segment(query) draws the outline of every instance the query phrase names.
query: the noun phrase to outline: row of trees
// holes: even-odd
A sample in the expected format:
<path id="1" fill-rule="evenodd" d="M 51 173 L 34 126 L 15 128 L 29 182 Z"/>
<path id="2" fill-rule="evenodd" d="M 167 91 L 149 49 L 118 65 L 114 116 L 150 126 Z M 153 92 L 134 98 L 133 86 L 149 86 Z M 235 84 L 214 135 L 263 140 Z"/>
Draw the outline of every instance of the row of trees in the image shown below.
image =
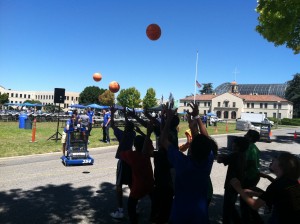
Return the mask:
<path id="1" fill-rule="evenodd" d="M 94 86 L 89 86 L 82 91 L 79 96 L 79 103 L 85 105 L 91 104 L 93 103 L 110 106 L 116 103 L 124 107 L 135 108 L 139 108 L 141 107 L 145 109 L 157 106 L 156 92 L 153 88 L 149 88 L 146 93 L 143 99 L 141 99 L 141 95 L 139 91 L 134 87 L 129 88 L 120 90 L 120 92 L 115 100 L 115 94 L 108 90 L 104 89 Z"/>

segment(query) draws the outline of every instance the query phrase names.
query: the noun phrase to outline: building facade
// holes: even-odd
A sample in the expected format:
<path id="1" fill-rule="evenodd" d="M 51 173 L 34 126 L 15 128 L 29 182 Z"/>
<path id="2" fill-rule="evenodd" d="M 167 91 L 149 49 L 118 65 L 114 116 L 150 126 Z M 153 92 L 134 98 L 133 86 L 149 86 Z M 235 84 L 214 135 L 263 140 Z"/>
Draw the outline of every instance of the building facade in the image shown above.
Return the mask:
<path id="1" fill-rule="evenodd" d="M 264 113 L 267 117 L 280 118 L 278 119 L 287 118 L 293 118 L 293 103 L 283 98 L 276 95 L 261 95 L 255 94 L 243 95 L 239 93 L 237 84 L 232 81 L 230 91 L 219 95 L 215 94 L 205 95 L 201 95 L 191 96 L 181 99 L 179 105 L 178 112 L 184 112 L 190 108 L 188 104 L 195 101 L 199 108 L 199 114 L 206 114 L 210 112 L 215 113 L 218 117 L 222 119 L 231 120 L 240 118 L 242 112 L 251 113 Z"/>
<path id="2" fill-rule="evenodd" d="M 9 97 L 9 103 L 14 103 L 19 104 L 23 103 L 27 100 L 31 100 L 40 101 L 43 106 L 48 105 L 54 105 L 54 90 L 52 91 L 21 91 L 17 90 L 5 89 L 4 87 L 0 86 L 0 93 L 2 94 L 6 93 Z M 65 95 L 64 104 L 60 104 L 61 108 L 67 108 L 71 105 L 74 104 L 78 104 L 79 100 L 79 93 L 73 92 L 69 92 L 65 91 Z"/>

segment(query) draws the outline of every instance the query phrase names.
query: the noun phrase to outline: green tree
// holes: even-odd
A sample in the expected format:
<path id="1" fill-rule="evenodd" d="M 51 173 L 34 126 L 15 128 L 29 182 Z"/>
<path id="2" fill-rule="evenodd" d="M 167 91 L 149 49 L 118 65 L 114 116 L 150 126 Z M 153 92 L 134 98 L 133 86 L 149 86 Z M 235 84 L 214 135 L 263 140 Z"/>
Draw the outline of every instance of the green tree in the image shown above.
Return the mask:
<path id="1" fill-rule="evenodd" d="M 288 85 L 286 90 L 285 93 L 285 98 L 290 101 L 293 102 L 293 113 L 294 117 L 300 117 L 300 74 L 298 73 L 296 74 L 295 74 L 293 79 L 287 82 Z"/>
<path id="2" fill-rule="evenodd" d="M 140 92 L 134 87 L 133 87 L 126 89 L 122 89 L 118 95 L 117 98 L 118 104 L 119 104 L 124 107 L 135 108 L 139 108 L 140 106 L 141 101 L 140 96 Z"/>
<path id="3" fill-rule="evenodd" d="M 6 93 L 1 94 L 0 92 L 0 105 L 2 105 L 9 102 L 9 97 L 7 93 Z"/>
<path id="4" fill-rule="evenodd" d="M 149 88 L 146 93 L 146 94 L 143 99 L 143 108 L 146 109 L 153 107 L 157 105 L 156 94 L 155 90 L 153 88 Z"/>
<path id="5" fill-rule="evenodd" d="M 198 91 L 202 94 L 212 94 L 213 92 L 213 88 L 212 83 L 203 83 L 203 88 L 200 90 Z"/>
<path id="6" fill-rule="evenodd" d="M 114 92 L 113 94 L 110 90 L 106 90 L 105 92 L 100 95 L 98 99 L 101 105 L 111 106 L 113 105 L 115 101 L 115 97 Z"/>
<path id="7" fill-rule="evenodd" d="M 100 95 L 105 92 L 105 89 L 100 89 L 99 87 L 95 86 L 87 86 L 79 95 L 79 104 L 87 105 L 89 104 L 98 103 L 98 99 L 99 95 Z"/>
<path id="8" fill-rule="evenodd" d="M 288 48 L 292 49 L 296 55 L 300 52 L 300 0 L 258 0 L 258 4 L 256 8 L 257 13 L 259 13 L 258 21 L 259 23 L 256 27 L 256 31 L 262 35 L 266 39 L 270 42 L 273 42 L 275 46 L 284 45 Z"/>

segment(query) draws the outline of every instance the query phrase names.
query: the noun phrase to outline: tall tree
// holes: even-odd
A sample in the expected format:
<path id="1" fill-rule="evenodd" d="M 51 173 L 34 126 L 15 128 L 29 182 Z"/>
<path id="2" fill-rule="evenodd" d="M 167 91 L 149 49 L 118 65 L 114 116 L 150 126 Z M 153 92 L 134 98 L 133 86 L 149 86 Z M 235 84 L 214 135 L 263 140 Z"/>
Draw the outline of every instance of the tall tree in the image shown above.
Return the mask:
<path id="1" fill-rule="evenodd" d="M 146 94 L 143 99 L 143 108 L 146 109 L 153 107 L 157 105 L 156 94 L 155 90 L 153 88 L 149 88 L 146 93 Z"/>
<path id="2" fill-rule="evenodd" d="M 270 42 L 273 42 L 275 46 L 284 45 L 288 48 L 292 49 L 296 55 L 300 52 L 300 0 L 258 0 L 258 4 L 256 10 L 259 14 L 258 21 L 259 23 L 256 27 L 256 31 L 262 35 L 266 39 Z"/>
<path id="3" fill-rule="evenodd" d="M 138 108 L 142 105 L 140 105 L 141 101 L 140 96 L 140 92 L 134 87 L 133 87 L 126 89 L 122 89 L 118 95 L 117 98 L 118 104 L 119 104 L 124 107 L 134 108 Z"/>
<path id="4" fill-rule="evenodd" d="M 112 106 L 113 105 L 115 101 L 115 97 L 114 92 L 113 94 L 110 90 L 106 90 L 105 92 L 98 96 L 100 97 L 98 99 L 101 105 L 110 106 Z"/>
<path id="5" fill-rule="evenodd" d="M 79 98 L 79 104 L 87 105 L 89 104 L 98 103 L 98 98 L 103 92 L 104 94 L 105 89 L 100 89 L 99 87 L 95 86 L 88 86 L 80 93 Z"/>
<path id="6" fill-rule="evenodd" d="M 4 105 L 2 104 L 7 103 L 9 102 L 9 97 L 7 93 L 6 93 L 1 94 L 0 92 L 0 105 Z"/>
<path id="7" fill-rule="evenodd" d="M 203 83 L 203 88 L 200 90 L 198 91 L 202 94 L 212 94 L 213 92 L 213 88 L 212 83 Z"/>
<path id="8" fill-rule="evenodd" d="M 298 73 L 296 74 L 295 74 L 293 79 L 287 82 L 288 86 L 285 93 L 285 98 L 290 101 L 293 102 L 293 113 L 294 117 L 300 117 L 300 74 Z"/>

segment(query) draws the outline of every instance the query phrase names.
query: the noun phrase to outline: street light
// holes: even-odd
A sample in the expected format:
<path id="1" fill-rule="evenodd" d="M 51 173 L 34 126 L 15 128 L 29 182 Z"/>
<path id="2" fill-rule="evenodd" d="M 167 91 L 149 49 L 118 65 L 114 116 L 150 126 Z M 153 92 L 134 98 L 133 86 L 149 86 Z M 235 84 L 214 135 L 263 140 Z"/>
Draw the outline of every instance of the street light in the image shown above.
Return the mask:
<path id="1" fill-rule="evenodd" d="M 278 128 L 279 116 L 278 118 L 279 114 L 279 105 L 280 101 L 277 101 L 277 115 L 276 116 L 277 120 L 276 125 L 276 130 Z"/>

